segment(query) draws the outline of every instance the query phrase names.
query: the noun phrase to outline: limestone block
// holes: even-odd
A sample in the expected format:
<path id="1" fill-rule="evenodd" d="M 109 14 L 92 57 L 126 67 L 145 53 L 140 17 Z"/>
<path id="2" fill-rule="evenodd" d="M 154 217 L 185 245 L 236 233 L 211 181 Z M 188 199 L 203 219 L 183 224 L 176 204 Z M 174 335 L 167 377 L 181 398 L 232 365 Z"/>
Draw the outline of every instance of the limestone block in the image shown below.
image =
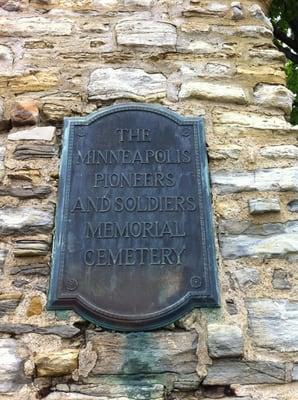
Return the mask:
<path id="1" fill-rule="evenodd" d="M 247 96 L 243 88 L 235 85 L 229 85 L 210 83 L 203 81 L 193 81 L 191 82 L 187 82 L 182 84 L 179 96 L 180 99 L 184 99 L 192 97 L 201 99 L 205 100 L 209 100 L 221 102 L 233 102 L 239 104 L 247 104 L 248 100 Z"/>
<path id="2" fill-rule="evenodd" d="M 124 5 L 127 6 L 136 6 L 149 8 L 151 5 L 152 4 L 152 0 L 124 0 Z"/>
<path id="3" fill-rule="evenodd" d="M 98 396 L 94 396 L 86 395 L 78 393 L 74 393 L 60 392 L 56 391 L 51 393 L 43 399 L 48 400 L 98 400 Z M 102 400 L 106 400 L 103 396 L 102 399 Z M 123 397 L 123 400 L 126 398 L 124 397 Z"/>
<path id="4" fill-rule="evenodd" d="M 222 112 L 216 113 L 214 118 L 216 126 L 216 132 L 221 132 L 222 133 L 231 131 L 232 128 L 234 132 L 245 133 L 249 130 L 260 131 L 272 131 L 278 133 L 294 133 L 298 132 L 298 127 L 294 126 L 287 122 L 284 118 L 276 116 L 267 116 L 262 114 L 228 111 L 226 112 Z"/>
<path id="5" fill-rule="evenodd" d="M 44 256 L 48 255 L 49 249 L 49 244 L 46 242 L 42 240 L 18 240 L 14 242 L 13 253 L 15 257 L 25 257 Z"/>
<path id="6" fill-rule="evenodd" d="M 119 45 L 131 46 L 147 46 L 168 47 L 172 47 L 176 45 L 177 37 L 176 32 L 176 28 L 171 24 L 165 22 L 161 22 L 150 20 L 125 20 L 117 23 L 116 28 L 116 33 L 117 41 Z"/>
<path id="7" fill-rule="evenodd" d="M 43 326 L 45 327 L 35 325 L 25 324 L 4 323 L 0 323 L 0 332 L 15 335 L 19 335 L 27 333 L 35 333 L 43 335 L 56 335 L 66 339 L 72 338 L 80 333 L 79 329 L 73 326 L 69 325 L 57 325 Z"/>
<path id="8" fill-rule="evenodd" d="M 280 212 L 280 203 L 278 198 L 274 198 L 270 199 L 251 199 L 248 201 L 249 209 L 250 214 L 254 215 L 255 214 L 262 214 L 270 212 Z"/>
<path id="9" fill-rule="evenodd" d="M 247 302 L 248 316 L 248 321 L 249 333 L 255 345 L 262 348 L 270 349 L 282 352 L 291 352 L 298 351 L 298 302 L 286 300 L 256 299 Z"/>
<path id="10" fill-rule="evenodd" d="M 53 210 L 48 211 L 31 207 L 5 207 L 0 209 L 0 234 L 4 235 L 19 234 L 25 234 L 42 232 L 46 232 L 51 230 L 53 225 Z"/>
<path id="11" fill-rule="evenodd" d="M 233 272 L 233 276 L 241 288 L 247 288 L 257 284 L 260 282 L 260 274 L 258 270 L 254 268 L 247 267 L 245 268 L 240 268 Z"/>
<path id="12" fill-rule="evenodd" d="M 281 168 L 263 169 L 259 170 L 238 172 L 228 171 L 217 171 L 212 174 L 212 182 L 216 187 L 220 194 L 229 193 L 260 191 L 298 191 L 298 168 L 294 167 L 287 168 Z"/>
<path id="13" fill-rule="evenodd" d="M 5 174 L 5 162 L 4 164 L 5 156 L 5 152 L 6 150 L 4 146 L 0 146 L 0 181 L 2 180 Z"/>
<path id="14" fill-rule="evenodd" d="M 200 39 L 195 38 L 190 38 L 182 36 L 183 37 L 178 37 L 177 42 L 177 51 L 179 52 L 192 53 L 204 55 L 209 55 L 215 54 L 220 57 L 225 58 L 231 57 L 236 55 L 235 45 L 232 43 L 227 43 L 223 41 L 219 40 L 211 40 L 207 41 Z"/>
<path id="15" fill-rule="evenodd" d="M 262 235 L 260 226 L 257 226 L 258 232 L 251 230 L 251 232 L 246 234 L 231 234 L 222 235 L 220 240 L 221 246 L 221 252 L 223 257 L 229 259 L 233 259 L 241 257 L 268 258 L 286 258 L 298 252 L 298 221 L 293 221 L 285 224 L 271 224 L 274 230 L 274 225 L 278 225 L 275 233 L 268 232 Z M 266 231 L 266 223 L 264 229 Z"/>
<path id="16" fill-rule="evenodd" d="M 34 125 L 38 123 L 39 115 L 39 110 L 35 101 L 31 100 L 27 99 L 29 100 L 23 100 L 15 103 L 13 106 L 11 113 L 11 119 L 13 126 Z"/>
<path id="17" fill-rule="evenodd" d="M 30 265 L 24 264 L 26 265 L 23 265 L 11 267 L 9 271 L 10 275 L 21 275 L 28 276 L 26 275 L 48 276 L 50 272 L 49 266 L 46 264 L 28 264 Z"/>
<path id="18" fill-rule="evenodd" d="M 14 18 L 0 17 L 0 36 L 28 37 L 33 37 L 46 36 L 60 36 L 71 35 L 72 28 L 72 24 L 68 19 L 51 20 L 50 18 L 38 17 L 22 17 Z"/>
<path id="19" fill-rule="evenodd" d="M 241 147 L 239 146 L 220 146 L 222 147 L 210 148 L 209 148 L 208 152 L 208 156 L 213 160 L 226 160 L 228 159 L 235 160 L 239 159 L 241 152 Z"/>
<path id="20" fill-rule="evenodd" d="M 287 113 L 290 113 L 292 109 L 292 106 L 295 96 L 291 91 L 284 86 L 278 85 L 258 84 L 254 90 L 254 100 L 256 104 L 261 105 L 268 107 L 279 108 L 283 110 Z"/>
<path id="21" fill-rule="evenodd" d="M 294 145 L 276 145 L 274 146 L 266 146 L 260 149 L 260 154 L 262 157 L 276 159 L 298 159 L 298 146 Z"/>
<path id="22" fill-rule="evenodd" d="M 4 316 L 8 314 L 12 314 L 15 310 L 17 306 L 18 306 L 22 296 L 20 293 L 5 293 L 1 294 L 0 295 L 0 317 Z"/>
<path id="23" fill-rule="evenodd" d="M 10 47 L 5 45 L 0 45 L 0 72 L 4 74 L 10 71 L 12 68 L 13 63 L 14 59 L 14 54 Z"/>
<path id="24" fill-rule="evenodd" d="M 87 333 L 87 341 L 91 341 L 93 350 L 97 352 L 97 361 L 92 373 L 95 374 L 115 374 L 119 373 L 123 374 L 162 373 L 168 372 L 177 373 L 195 373 L 197 362 L 196 352 L 198 339 L 195 331 L 173 332 L 159 331 L 161 332 L 123 334 L 102 332 L 97 334 L 89 331 Z"/>
<path id="25" fill-rule="evenodd" d="M 243 356 L 244 346 L 243 337 L 241 329 L 239 327 L 235 326 L 220 324 L 208 324 L 208 348 L 209 354 L 211 358 L 237 357 Z"/>
<path id="26" fill-rule="evenodd" d="M 13 92 L 18 94 L 26 92 L 33 92 L 44 91 L 50 89 L 56 88 L 58 83 L 58 77 L 55 73 L 49 72 L 38 72 L 33 74 L 24 76 L 18 76 L 9 80 L 8 86 Z"/>
<path id="27" fill-rule="evenodd" d="M 56 128 L 52 126 L 48 126 L 46 127 L 36 127 L 24 130 L 20 130 L 15 132 L 10 133 L 8 136 L 8 140 L 30 140 L 47 141 L 51 141 L 54 137 L 56 130 Z"/>
<path id="28" fill-rule="evenodd" d="M 6 196 L 17 197 L 21 199 L 39 198 L 40 199 L 47 197 L 52 191 L 52 187 L 50 186 L 44 186 L 34 187 L 30 185 L 24 187 L 20 187 L 0 186 L 0 196 Z"/>
<path id="29" fill-rule="evenodd" d="M 20 344 L 14 339 L 2 339 L 1 337 L 0 342 L 0 393 L 8 393 L 17 391 L 20 387 L 26 383 L 26 380 L 22 370 L 23 370 L 23 360 L 19 353 L 19 348 Z"/>
<path id="30" fill-rule="evenodd" d="M 29 317 L 41 314 L 43 309 L 43 304 L 42 300 L 40 296 L 33 296 L 30 300 L 30 302 L 26 311 L 27 318 L 28 317 Z"/>
<path id="31" fill-rule="evenodd" d="M 46 353 L 38 353 L 34 358 L 34 362 L 36 366 L 37 371 L 37 375 L 41 377 L 50 376 L 60 376 L 70 374 L 77 368 L 78 357 L 79 351 L 76 349 L 65 349 L 56 352 Z"/>
<path id="32" fill-rule="evenodd" d="M 262 82 L 271 84 L 275 83 L 283 85 L 285 81 L 285 74 L 284 69 L 278 68 L 274 68 L 267 65 L 261 66 L 256 66 L 256 67 L 244 65 L 238 65 L 237 68 L 237 73 L 241 78 L 253 80 L 257 83 Z"/>
<path id="33" fill-rule="evenodd" d="M 293 370 L 292 373 L 292 377 L 293 381 L 298 381 L 298 364 L 294 364 Z"/>
<path id="34" fill-rule="evenodd" d="M 234 69 L 232 65 L 226 62 L 196 62 L 195 66 L 191 66 L 183 65 L 180 69 L 181 75 L 184 80 L 195 77 L 231 77 L 234 73 Z"/>
<path id="35" fill-rule="evenodd" d="M 17 145 L 17 146 L 14 151 L 14 158 L 20 160 L 34 159 L 45 158 L 51 158 L 55 156 L 57 152 L 56 148 L 54 145 L 44 144 L 39 144 L 33 145 L 27 144 L 29 145 Z"/>
<path id="36" fill-rule="evenodd" d="M 225 16 L 228 12 L 229 11 L 229 7 L 225 4 L 215 1 L 211 2 L 208 2 L 203 6 L 195 4 L 192 1 L 191 4 L 183 13 L 184 16 L 188 17 L 199 16 L 203 17 L 214 16 L 221 17 Z"/>
<path id="37" fill-rule="evenodd" d="M 116 69 L 110 68 L 101 68 L 96 70 L 91 74 L 88 86 L 88 94 L 90 100 L 104 100 L 121 98 L 125 98 L 137 100 L 153 100 L 165 97 L 166 93 L 166 79 L 162 74 L 156 73 L 151 74 L 147 73 L 141 69 L 123 68 Z"/>
<path id="38" fill-rule="evenodd" d="M 221 360 L 217 360 L 208 368 L 208 372 L 207 376 L 203 382 L 204 385 L 221 385 L 242 384 L 240 385 L 249 384 L 261 384 L 266 383 L 270 384 L 275 383 L 285 383 L 286 379 L 286 364 L 277 362 L 251 361 Z"/>
<path id="39" fill-rule="evenodd" d="M 290 274 L 285 270 L 279 269 L 275 269 L 273 273 L 272 280 L 272 285 L 274 289 L 283 290 L 288 290 L 292 288 L 292 286 L 289 280 Z"/>

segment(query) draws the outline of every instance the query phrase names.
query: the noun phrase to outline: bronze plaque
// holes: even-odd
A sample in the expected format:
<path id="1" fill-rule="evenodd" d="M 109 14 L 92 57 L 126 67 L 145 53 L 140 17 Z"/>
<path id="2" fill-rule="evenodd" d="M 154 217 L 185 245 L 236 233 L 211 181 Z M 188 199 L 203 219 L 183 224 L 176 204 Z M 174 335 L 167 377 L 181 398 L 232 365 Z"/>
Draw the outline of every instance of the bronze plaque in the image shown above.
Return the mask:
<path id="1" fill-rule="evenodd" d="M 124 331 L 130 331 L 154 329 L 170 323 L 195 307 L 218 306 L 218 296 L 208 170 L 204 134 L 204 126 L 202 118 L 185 118 L 164 108 L 139 103 L 109 107 L 83 118 L 69 118 L 65 120 L 53 256 L 53 263 L 48 308 L 52 310 L 63 309 L 72 309 L 86 319 L 104 327 Z"/>

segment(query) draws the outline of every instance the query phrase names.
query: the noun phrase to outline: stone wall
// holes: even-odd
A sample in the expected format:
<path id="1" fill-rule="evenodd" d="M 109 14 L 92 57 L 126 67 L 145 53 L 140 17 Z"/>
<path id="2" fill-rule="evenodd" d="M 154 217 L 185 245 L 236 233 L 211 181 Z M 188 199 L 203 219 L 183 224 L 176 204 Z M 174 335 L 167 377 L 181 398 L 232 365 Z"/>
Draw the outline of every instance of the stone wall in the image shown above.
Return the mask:
<path id="1" fill-rule="evenodd" d="M 272 43 L 272 30 L 261 1 L 245 0 L 240 3 L 222 0 L 1 0 L 0 29 L 1 144 L 0 149 L 0 230 L 2 237 L 0 253 L 0 399 L 96 400 L 119 398 L 137 400 L 185 399 L 298 400 L 298 300 L 297 262 L 298 248 L 298 156 L 297 137 L 298 129 L 286 122 L 294 96 L 285 88 L 284 59 Z M 63 117 L 84 115 L 104 106 L 127 101 L 138 101 L 158 103 L 184 115 L 204 115 L 210 164 L 222 303 L 221 309 L 199 309 L 167 328 L 155 332 L 123 334 L 108 332 L 96 327 L 70 312 L 48 312 L 45 307 L 51 263 L 50 259 Z"/>

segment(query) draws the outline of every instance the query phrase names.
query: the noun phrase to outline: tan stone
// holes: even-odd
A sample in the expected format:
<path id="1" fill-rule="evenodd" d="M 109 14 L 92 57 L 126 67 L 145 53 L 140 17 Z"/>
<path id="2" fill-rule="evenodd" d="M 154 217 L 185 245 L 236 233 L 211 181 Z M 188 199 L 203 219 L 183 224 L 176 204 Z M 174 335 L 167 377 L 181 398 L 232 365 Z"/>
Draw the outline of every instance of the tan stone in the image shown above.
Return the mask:
<path id="1" fill-rule="evenodd" d="M 24 37 L 50 35 L 54 35 L 58 36 L 63 35 L 71 35 L 72 25 L 68 20 L 63 19 L 56 21 L 49 18 L 39 17 L 22 17 L 14 18 L 0 17 L 0 36 L 17 36 Z"/>
<path id="2" fill-rule="evenodd" d="M 79 351 L 75 349 L 65 349 L 60 351 L 48 353 L 41 353 L 37 354 L 34 358 L 34 362 L 36 366 L 37 375 L 41 377 L 50 376 L 60 376 L 70 374 L 77 368 L 78 362 L 78 357 Z"/>
<path id="3" fill-rule="evenodd" d="M 184 99 L 192 97 L 202 99 L 215 101 L 220 102 L 232 102 L 240 104 L 246 104 L 248 101 L 248 99 L 244 89 L 240 87 L 235 85 L 231 85 L 212 83 L 201 81 L 194 81 L 192 82 L 187 82 L 182 84 L 179 96 L 182 99 Z"/>
<path id="4" fill-rule="evenodd" d="M 49 127 L 36 127 L 29 129 L 13 132 L 8 135 L 8 140 L 16 141 L 17 140 L 26 140 L 51 141 L 54 137 L 56 129 L 56 128 L 52 126 L 47 126 Z"/>
<path id="5" fill-rule="evenodd" d="M 15 103 L 13 107 L 11 112 L 11 116 L 12 124 L 15 126 L 30 125 L 34 125 L 38 123 L 39 115 L 39 110 L 36 102 L 28 99 L 29 100 L 23 100 Z"/>
<path id="6" fill-rule="evenodd" d="M 237 74 L 246 79 L 250 78 L 258 82 L 271 83 L 275 83 L 284 84 L 285 80 L 285 74 L 284 70 L 278 69 L 273 68 L 267 65 L 265 66 L 260 66 L 256 67 L 250 66 L 237 66 Z"/>
<path id="7" fill-rule="evenodd" d="M 29 317 L 36 315 L 40 315 L 42 313 L 43 307 L 42 298 L 41 300 L 40 296 L 33 296 L 31 300 L 27 309 L 26 315 Z"/>
<path id="8" fill-rule="evenodd" d="M 56 87 L 58 83 L 58 79 L 57 75 L 51 72 L 37 72 L 37 73 L 25 76 L 20 76 L 13 78 L 9 80 L 8 86 L 12 91 L 16 93 L 33 92 L 41 91 L 51 89 Z"/>

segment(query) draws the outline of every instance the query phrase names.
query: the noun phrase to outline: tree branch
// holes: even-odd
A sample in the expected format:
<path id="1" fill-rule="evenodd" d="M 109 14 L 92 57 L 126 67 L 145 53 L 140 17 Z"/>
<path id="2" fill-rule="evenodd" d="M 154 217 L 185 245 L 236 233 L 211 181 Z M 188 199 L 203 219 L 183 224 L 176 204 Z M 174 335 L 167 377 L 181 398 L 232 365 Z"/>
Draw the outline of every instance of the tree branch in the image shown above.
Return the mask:
<path id="1" fill-rule="evenodd" d="M 274 27 L 274 34 L 275 38 L 279 40 L 285 44 L 293 50 L 298 53 L 298 43 L 293 39 L 289 37 L 275 26 Z"/>
<path id="2" fill-rule="evenodd" d="M 290 48 L 286 47 L 284 47 L 278 43 L 276 43 L 277 48 L 282 52 L 284 53 L 287 58 L 293 62 L 298 65 L 298 54 L 293 53 Z"/>

